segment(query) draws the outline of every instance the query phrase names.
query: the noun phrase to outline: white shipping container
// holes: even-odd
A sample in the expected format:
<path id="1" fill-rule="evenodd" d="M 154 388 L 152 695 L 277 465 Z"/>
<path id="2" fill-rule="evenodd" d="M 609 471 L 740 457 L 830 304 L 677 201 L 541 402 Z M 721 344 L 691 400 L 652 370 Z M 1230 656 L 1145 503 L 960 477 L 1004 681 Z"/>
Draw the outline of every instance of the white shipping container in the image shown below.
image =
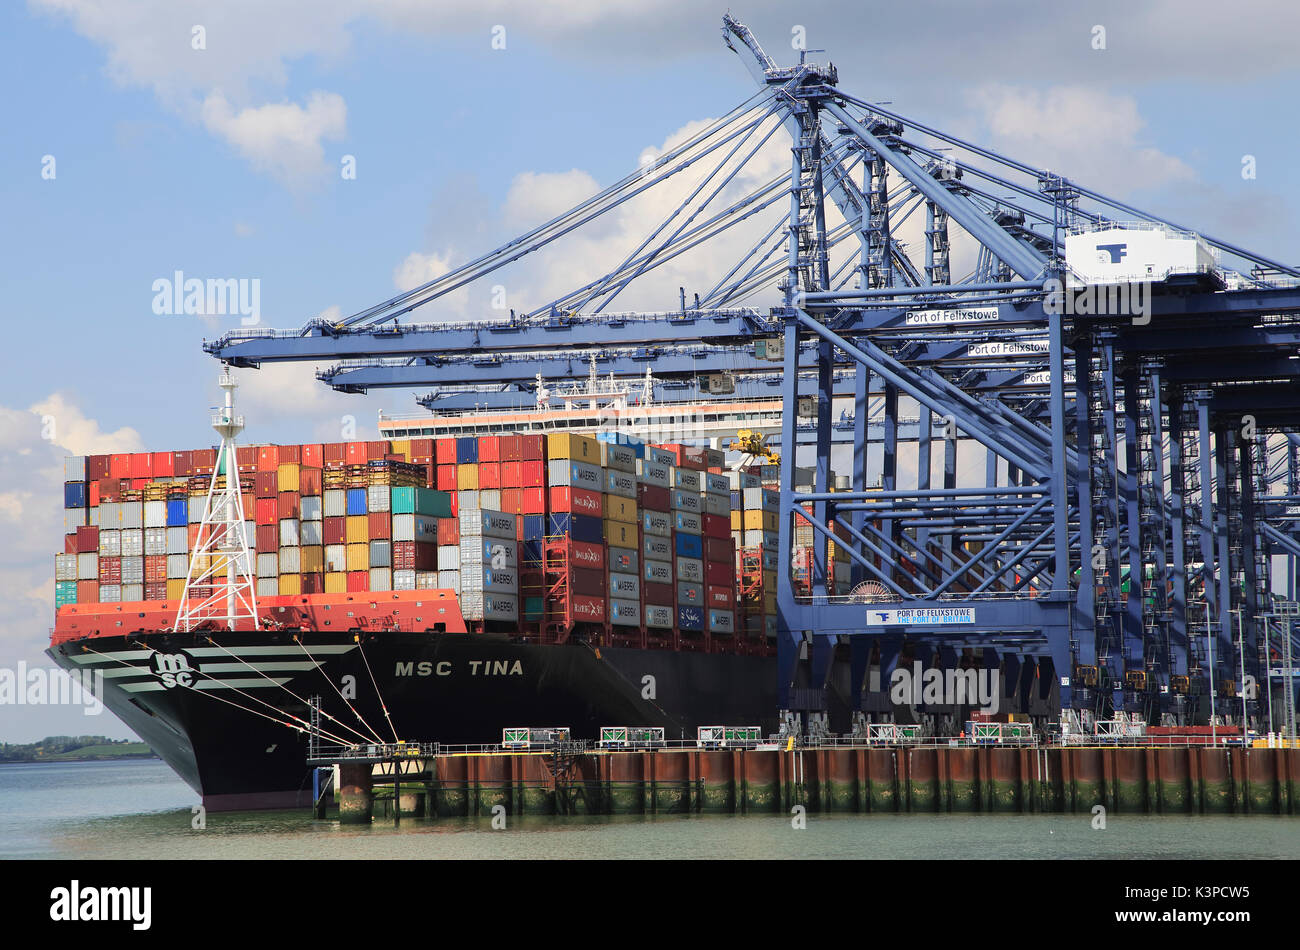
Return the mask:
<path id="1" fill-rule="evenodd" d="M 646 510 L 642 510 L 642 526 L 644 534 L 647 535 L 667 538 L 671 536 L 673 520 L 670 514 Z"/>
<path id="2" fill-rule="evenodd" d="M 166 563 L 168 579 L 185 579 L 188 573 L 189 559 L 187 554 L 168 554 Z M 259 562 L 259 576 L 275 576 L 274 565 L 270 574 L 263 575 L 260 570 L 260 559 Z M 275 554 L 259 556 L 263 557 L 271 557 L 273 566 L 275 562 Z"/>
<path id="3" fill-rule="evenodd" d="M 392 590 L 416 590 L 416 572 L 413 570 L 395 570 L 392 575 Z"/>
<path id="4" fill-rule="evenodd" d="M 387 591 L 392 589 L 392 572 L 390 568 L 386 567 L 372 567 L 369 572 L 370 582 L 369 591 Z"/>
<path id="5" fill-rule="evenodd" d="M 637 600 L 623 600 L 615 599 L 610 601 L 610 623 L 617 626 L 640 626 L 641 607 Z"/>
<path id="6" fill-rule="evenodd" d="M 638 462 L 638 480 L 644 484 L 666 488 L 671 488 L 671 479 L 672 465 L 659 463 L 640 458 Z"/>
<path id="7" fill-rule="evenodd" d="M 255 520 L 246 520 L 243 522 L 244 528 L 244 533 L 245 545 L 251 550 L 256 549 L 256 531 L 257 525 Z"/>
<path id="8" fill-rule="evenodd" d="M 304 520 L 300 522 L 300 540 L 302 546 L 313 546 L 323 544 L 323 521 L 310 521 Z"/>
<path id="9" fill-rule="evenodd" d="M 743 547 L 763 547 L 775 551 L 778 543 L 778 533 L 754 529 L 743 531 Z"/>
<path id="10" fill-rule="evenodd" d="M 681 533 L 696 535 L 702 534 L 702 520 L 700 514 L 681 511 L 674 511 L 674 524 L 675 530 Z"/>
<path id="11" fill-rule="evenodd" d="M 387 540 L 371 540 L 369 544 L 369 567 L 374 568 L 392 568 L 392 549 L 391 542 Z"/>
<path id="12" fill-rule="evenodd" d="M 261 553 L 257 555 L 257 562 L 256 575 L 260 578 L 273 578 L 278 576 L 279 572 L 278 553 Z"/>
<path id="13" fill-rule="evenodd" d="M 99 511 L 98 506 L 87 509 L 76 509 L 77 513 L 87 512 L 88 516 L 87 521 L 89 526 L 99 526 Z"/>
<path id="14" fill-rule="evenodd" d="M 65 457 L 64 472 L 64 481 L 86 481 L 86 459 L 82 456 L 69 456 Z"/>
<path id="15" fill-rule="evenodd" d="M 368 489 L 367 499 L 369 512 L 387 512 L 391 510 L 391 491 L 388 485 L 371 485 Z"/>
<path id="16" fill-rule="evenodd" d="M 437 585 L 437 589 L 452 590 L 459 596 L 460 592 L 460 576 L 458 570 L 440 570 L 436 573 L 438 578 Z"/>
<path id="17" fill-rule="evenodd" d="M 323 509 L 321 496 L 303 496 L 300 500 L 300 517 L 302 521 L 320 521 L 323 517 Z"/>
<path id="18" fill-rule="evenodd" d="M 144 560 L 142 556 L 135 557 L 123 557 L 121 561 L 121 581 L 125 584 L 144 584 Z"/>
<path id="19" fill-rule="evenodd" d="M 300 520 L 291 518 L 289 519 L 281 519 L 279 522 L 280 546 L 301 546 Z M 286 573 L 298 573 L 297 568 Z"/>
<path id="20" fill-rule="evenodd" d="M 148 556 L 162 555 L 167 553 L 167 529 L 163 527 L 148 527 L 143 530 L 143 553 Z"/>
<path id="21" fill-rule="evenodd" d="M 278 554 L 280 572 L 284 574 L 301 574 L 301 547 L 293 545 L 280 546 Z"/>
<path id="22" fill-rule="evenodd" d="M 262 598 L 278 596 L 279 592 L 279 585 L 278 578 L 258 578 L 256 582 L 256 592 L 258 597 Z"/>
<path id="23" fill-rule="evenodd" d="M 479 493 L 479 504 L 480 508 L 490 510 L 501 510 L 501 492 L 498 490 L 481 490 Z"/>
<path id="24" fill-rule="evenodd" d="M 98 536 L 98 552 L 100 556 L 109 557 L 116 557 L 121 555 L 121 532 L 117 530 L 108 530 L 100 529 Z"/>
<path id="25" fill-rule="evenodd" d="M 519 619 L 518 597 L 512 594 L 466 591 L 460 595 L 462 614 L 466 619 L 477 620 L 510 621 Z"/>
<path id="26" fill-rule="evenodd" d="M 144 552 L 143 529 L 135 528 L 133 529 L 121 529 L 120 534 L 121 557 L 142 557 Z"/>
<path id="27" fill-rule="evenodd" d="M 170 555 L 183 554 L 188 553 L 188 529 L 185 525 L 166 528 L 166 553 Z"/>
<path id="28" fill-rule="evenodd" d="M 438 547 L 437 559 L 437 563 L 439 571 L 458 571 L 460 564 L 460 547 L 456 545 L 442 545 Z"/>
<path id="29" fill-rule="evenodd" d="M 123 584 L 121 587 L 121 598 L 122 602 L 139 602 L 144 600 L 144 588 L 142 584 Z"/>
<path id="30" fill-rule="evenodd" d="M 94 553 L 82 553 L 77 555 L 77 580 L 96 580 L 98 577 L 98 555 Z"/>
<path id="31" fill-rule="evenodd" d="M 435 571 L 420 571 L 416 573 L 416 589 L 425 590 L 438 589 L 439 585 L 439 573 Z"/>
<path id="32" fill-rule="evenodd" d="M 609 573 L 609 597 L 613 599 L 640 599 L 640 579 L 637 574 Z"/>
<path id="33" fill-rule="evenodd" d="M 323 494 L 323 517 L 346 517 L 346 491 L 342 489 L 326 489 Z"/>
<path id="34" fill-rule="evenodd" d="M 677 579 L 702 584 L 704 575 L 703 561 L 699 559 L 679 556 L 676 559 Z"/>
<path id="35" fill-rule="evenodd" d="M 645 605 L 645 624 L 648 628 L 671 629 L 675 624 L 675 612 L 674 608 L 656 605 Z"/>
<path id="36" fill-rule="evenodd" d="M 86 525 L 88 509 L 63 509 L 63 516 L 64 534 L 70 534 L 75 533 L 77 527 Z"/>
<path id="37" fill-rule="evenodd" d="M 672 474 L 672 487 L 698 493 L 701 487 L 701 473 L 695 470 L 687 469 L 674 466 Z"/>
<path id="38" fill-rule="evenodd" d="M 103 502 L 98 506 L 100 513 L 100 524 L 101 528 L 107 528 L 113 530 L 121 529 L 121 504 L 117 502 Z"/>
<path id="39" fill-rule="evenodd" d="M 518 541 L 493 538 L 464 538 L 460 544 L 460 560 L 458 567 L 466 563 L 478 563 L 504 568 L 514 568 L 518 566 Z"/>
<path id="40" fill-rule="evenodd" d="M 77 554 L 60 554 L 55 556 L 55 562 L 56 581 L 77 581 Z"/>
<path id="41" fill-rule="evenodd" d="M 478 490 L 464 490 L 457 492 L 457 512 L 463 512 L 469 510 L 476 510 L 481 508 Z"/>
<path id="42" fill-rule="evenodd" d="M 120 521 L 122 529 L 139 529 L 144 527 L 143 520 L 143 506 L 141 502 L 120 502 Z"/>
<path id="43" fill-rule="evenodd" d="M 392 540 L 396 542 L 407 542 L 414 541 L 415 519 L 415 514 L 393 514 L 391 521 Z"/>
<path id="44" fill-rule="evenodd" d="M 194 524 L 201 523 L 206 500 L 206 496 L 189 496 L 187 506 L 187 519 L 189 523 Z"/>
<path id="45" fill-rule="evenodd" d="M 341 573 L 347 571 L 346 558 L 346 544 L 335 544 L 324 546 L 325 572 L 330 573 Z"/>
<path id="46" fill-rule="evenodd" d="M 459 518 L 462 538 L 482 537 L 506 539 L 513 541 L 517 536 L 517 515 L 492 510 L 479 509 L 468 511 L 460 511 Z"/>
<path id="47" fill-rule="evenodd" d="M 671 493 L 671 506 L 674 511 L 684 511 L 698 514 L 702 509 L 702 498 L 698 492 L 685 489 L 674 489 Z"/>
<path id="48" fill-rule="evenodd" d="M 731 510 L 729 492 L 728 495 L 707 494 L 703 496 L 703 511 L 708 514 L 718 516 L 729 517 Z"/>
<path id="49" fill-rule="evenodd" d="M 121 585 L 99 585 L 99 603 L 116 603 L 121 602 L 121 594 L 122 590 Z"/>
<path id="50" fill-rule="evenodd" d="M 166 500 L 148 501 L 143 503 L 144 528 L 158 527 L 166 527 Z"/>

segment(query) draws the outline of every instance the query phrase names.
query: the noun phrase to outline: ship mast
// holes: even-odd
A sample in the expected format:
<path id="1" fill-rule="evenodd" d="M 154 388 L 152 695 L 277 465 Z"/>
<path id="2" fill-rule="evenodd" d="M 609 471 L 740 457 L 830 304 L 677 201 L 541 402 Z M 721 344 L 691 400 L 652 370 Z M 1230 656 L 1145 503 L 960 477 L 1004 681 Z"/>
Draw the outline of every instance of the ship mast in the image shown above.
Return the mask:
<path id="1" fill-rule="evenodd" d="M 218 381 L 224 392 L 224 406 L 212 409 L 211 424 L 221 438 L 200 524 L 198 539 L 190 558 L 185 587 L 179 604 L 175 629 L 188 632 L 201 623 L 214 621 L 233 631 L 240 620 L 250 620 L 253 628 L 257 625 L 256 591 L 252 568 L 252 557 L 244 530 L 244 512 L 240 487 L 235 438 L 244 428 L 244 417 L 234 413 L 233 393 L 237 384 L 226 368 Z M 212 581 L 223 572 L 225 576 L 224 591 Z"/>

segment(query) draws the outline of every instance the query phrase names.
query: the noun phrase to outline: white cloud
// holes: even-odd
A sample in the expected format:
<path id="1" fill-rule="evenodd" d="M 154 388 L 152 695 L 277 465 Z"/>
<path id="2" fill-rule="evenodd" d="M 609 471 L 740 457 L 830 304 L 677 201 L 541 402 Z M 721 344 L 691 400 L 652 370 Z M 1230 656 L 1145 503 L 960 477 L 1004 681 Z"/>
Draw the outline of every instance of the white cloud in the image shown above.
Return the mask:
<path id="1" fill-rule="evenodd" d="M 294 103 L 265 104 L 259 107 L 249 107 L 236 112 L 219 91 L 204 99 L 201 112 L 203 123 L 209 130 L 227 141 L 257 168 L 269 173 L 291 187 L 300 187 L 320 178 L 326 173 L 323 140 L 341 140 L 346 132 L 346 106 L 342 97 L 334 93 L 314 92 L 309 97 L 305 108 Z"/>

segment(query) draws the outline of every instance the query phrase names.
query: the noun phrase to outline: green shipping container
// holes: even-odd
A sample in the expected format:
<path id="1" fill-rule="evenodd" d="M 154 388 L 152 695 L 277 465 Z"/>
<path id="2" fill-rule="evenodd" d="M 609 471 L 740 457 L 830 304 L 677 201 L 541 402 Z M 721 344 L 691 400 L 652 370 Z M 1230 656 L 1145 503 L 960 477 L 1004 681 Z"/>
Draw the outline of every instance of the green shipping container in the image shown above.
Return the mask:
<path id="1" fill-rule="evenodd" d="M 436 517 L 451 517 L 451 499 L 448 493 L 426 488 L 414 487 L 394 487 L 391 491 L 391 509 L 393 514 L 417 514 Z"/>
<path id="2" fill-rule="evenodd" d="M 534 597 L 524 597 L 524 615 L 525 619 L 539 619 L 543 616 L 544 610 L 544 602 L 542 597 L 538 596 Z"/>
<path id="3" fill-rule="evenodd" d="M 77 585 L 75 581 L 62 581 L 56 582 L 55 597 L 56 610 L 60 607 L 65 605 L 77 603 Z"/>

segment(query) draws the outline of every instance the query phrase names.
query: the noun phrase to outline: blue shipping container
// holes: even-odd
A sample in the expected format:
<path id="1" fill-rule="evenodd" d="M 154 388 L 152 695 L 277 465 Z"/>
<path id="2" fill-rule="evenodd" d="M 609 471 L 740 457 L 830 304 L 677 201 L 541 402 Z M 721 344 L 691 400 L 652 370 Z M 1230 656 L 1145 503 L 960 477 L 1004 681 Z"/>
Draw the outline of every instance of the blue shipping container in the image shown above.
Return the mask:
<path id="1" fill-rule="evenodd" d="M 522 558 L 525 563 L 540 563 L 543 558 L 543 541 L 540 539 L 523 540 L 522 545 Z"/>
<path id="2" fill-rule="evenodd" d="M 540 540 L 546 536 L 546 522 L 547 520 L 545 515 L 523 515 L 523 540 L 528 541 Z"/>
<path id="3" fill-rule="evenodd" d="M 565 513 L 550 514 L 549 535 L 569 535 L 573 540 L 600 544 L 603 540 L 603 527 L 601 518 Z"/>
<path id="4" fill-rule="evenodd" d="M 677 608 L 678 628 L 682 630 L 702 631 L 704 623 L 704 612 L 701 607 L 691 606 L 682 606 Z"/>
<path id="5" fill-rule="evenodd" d="M 465 437 L 456 439 L 457 451 L 457 464 L 472 464 L 478 462 L 478 440 L 474 437 Z"/>
<path id="6" fill-rule="evenodd" d="M 64 509 L 81 508 L 88 507 L 87 483 L 83 481 L 65 482 Z"/>
<path id="7" fill-rule="evenodd" d="M 168 499 L 167 506 L 167 527 L 179 527 L 188 525 L 188 499 L 184 498 Z"/>
<path id="8" fill-rule="evenodd" d="M 368 513 L 367 501 L 368 491 L 364 488 L 353 488 L 347 490 L 346 503 L 346 513 L 350 516 L 364 515 Z"/>
<path id="9" fill-rule="evenodd" d="M 675 532 L 676 544 L 676 554 L 681 557 L 698 558 L 703 558 L 703 541 L 701 536 L 679 532 Z"/>

